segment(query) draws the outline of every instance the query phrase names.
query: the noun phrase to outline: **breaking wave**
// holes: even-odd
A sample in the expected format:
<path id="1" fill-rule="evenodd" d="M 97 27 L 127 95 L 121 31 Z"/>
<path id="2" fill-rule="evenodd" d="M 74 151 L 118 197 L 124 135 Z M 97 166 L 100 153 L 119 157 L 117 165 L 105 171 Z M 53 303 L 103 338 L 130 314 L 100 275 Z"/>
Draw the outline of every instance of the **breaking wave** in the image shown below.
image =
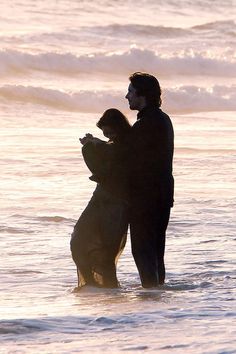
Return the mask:
<path id="1" fill-rule="evenodd" d="M 0 88 L 0 99 L 3 100 L 42 105 L 56 109 L 70 111 L 76 111 L 89 113 L 100 112 L 109 107 L 116 107 L 122 110 L 127 110 L 127 103 L 124 97 L 124 92 L 118 91 L 90 91 L 68 92 L 55 89 L 47 89 L 42 87 L 38 87 L 18 85 L 5 85 Z M 194 86 L 181 86 L 164 90 L 163 97 L 163 107 L 171 113 L 183 113 L 209 111 L 236 111 L 236 92 L 235 85 L 229 86 L 224 86 L 216 85 L 209 88 L 205 88 Z"/>
<path id="2" fill-rule="evenodd" d="M 20 51 L 0 51 L 0 71 L 3 75 L 20 73 L 24 73 L 28 71 L 36 71 L 49 72 L 55 74 L 61 74 L 70 76 L 76 74 L 89 73 L 93 74 L 96 73 L 126 75 L 134 71 L 146 71 L 158 73 L 158 76 L 181 75 L 190 76 L 199 75 L 203 75 L 223 77 L 236 77 L 236 56 L 229 53 L 228 57 L 215 57 L 208 53 L 194 51 L 192 50 L 184 51 L 178 54 L 166 55 L 162 55 L 152 50 L 142 49 L 134 47 L 127 51 L 121 52 L 95 53 L 77 56 L 75 54 L 67 53 L 46 52 L 38 54 L 32 54 Z"/>

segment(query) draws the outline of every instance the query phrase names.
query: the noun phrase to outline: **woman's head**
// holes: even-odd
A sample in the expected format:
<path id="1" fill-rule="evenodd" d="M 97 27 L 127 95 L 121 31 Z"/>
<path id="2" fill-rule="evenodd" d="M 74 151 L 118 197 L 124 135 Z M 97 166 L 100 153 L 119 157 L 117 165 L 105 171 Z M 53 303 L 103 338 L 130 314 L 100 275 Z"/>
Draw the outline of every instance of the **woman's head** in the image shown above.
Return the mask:
<path id="1" fill-rule="evenodd" d="M 114 108 L 112 108 L 105 111 L 100 119 L 97 123 L 97 127 L 99 127 L 103 132 L 104 136 L 105 136 L 110 140 L 114 141 L 115 140 L 120 140 L 124 138 L 130 130 L 131 126 L 128 120 L 124 115 L 123 113 L 118 110 Z"/>

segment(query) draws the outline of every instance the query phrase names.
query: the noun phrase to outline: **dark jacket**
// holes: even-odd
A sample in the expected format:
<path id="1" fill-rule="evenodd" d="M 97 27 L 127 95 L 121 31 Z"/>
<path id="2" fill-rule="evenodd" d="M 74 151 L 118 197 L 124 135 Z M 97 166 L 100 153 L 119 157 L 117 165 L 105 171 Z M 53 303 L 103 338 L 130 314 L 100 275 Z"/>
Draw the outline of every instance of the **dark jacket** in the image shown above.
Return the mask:
<path id="1" fill-rule="evenodd" d="M 173 207 L 174 181 L 172 174 L 172 168 L 174 144 L 174 133 L 170 117 L 157 107 L 153 106 L 148 106 L 138 113 L 137 120 L 131 130 L 129 141 L 129 148 L 130 152 L 129 163 L 131 202 L 134 208 L 146 208 L 146 206 Z"/>

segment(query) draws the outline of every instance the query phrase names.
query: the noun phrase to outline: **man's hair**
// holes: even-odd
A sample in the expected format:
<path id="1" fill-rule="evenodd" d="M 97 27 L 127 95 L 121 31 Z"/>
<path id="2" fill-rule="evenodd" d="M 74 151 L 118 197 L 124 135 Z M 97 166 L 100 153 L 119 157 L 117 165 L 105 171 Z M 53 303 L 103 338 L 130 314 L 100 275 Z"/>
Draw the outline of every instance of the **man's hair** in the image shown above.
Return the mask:
<path id="1" fill-rule="evenodd" d="M 147 104 L 154 104 L 159 106 L 157 107 L 160 107 L 162 102 L 161 95 L 161 90 L 160 85 L 158 81 L 154 76 L 147 73 L 139 72 L 134 72 L 129 78 L 130 81 L 133 86 L 136 90 L 138 96 L 144 96 L 146 100 Z"/>
<path id="2" fill-rule="evenodd" d="M 124 114 L 120 111 L 119 110 L 114 108 L 110 108 L 104 112 L 102 116 L 97 123 L 97 127 L 101 129 L 104 126 L 108 126 L 114 129 L 114 130 L 118 136 L 119 140 L 125 137 L 129 132 L 131 128 L 131 126 L 128 120 Z"/>

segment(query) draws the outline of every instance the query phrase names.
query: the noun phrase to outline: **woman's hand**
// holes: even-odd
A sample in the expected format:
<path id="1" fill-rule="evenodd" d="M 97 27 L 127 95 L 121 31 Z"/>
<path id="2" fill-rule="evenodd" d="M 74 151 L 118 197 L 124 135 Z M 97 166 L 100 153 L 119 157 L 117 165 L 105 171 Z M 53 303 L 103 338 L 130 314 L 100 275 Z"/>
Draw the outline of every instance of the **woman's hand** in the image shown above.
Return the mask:
<path id="1" fill-rule="evenodd" d="M 84 145 L 88 142 L 90 142 L 94 144 L 95 144 L 103 142 L 101 139 L 95 137 L 91 134 L 87 133 L 84 137 L 79 139 L 82 145 Z"/>

